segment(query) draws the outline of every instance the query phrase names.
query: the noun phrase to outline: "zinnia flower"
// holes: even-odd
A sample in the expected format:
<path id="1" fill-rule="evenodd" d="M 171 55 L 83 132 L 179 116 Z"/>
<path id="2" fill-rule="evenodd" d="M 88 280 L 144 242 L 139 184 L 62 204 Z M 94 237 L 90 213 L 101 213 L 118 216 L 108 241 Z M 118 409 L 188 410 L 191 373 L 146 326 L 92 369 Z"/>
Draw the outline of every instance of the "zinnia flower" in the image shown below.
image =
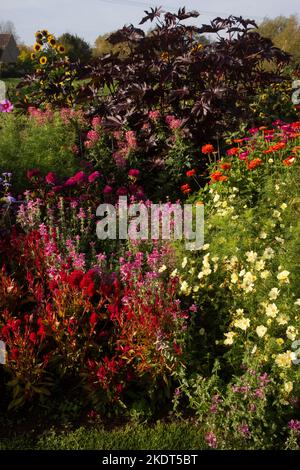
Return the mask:
<path id="1" fill-rule="evenodd" d="M 205 154 L 209 154 L 214 152 L 215 150 L 213 146 L 214 145 L 209 144 L 205 144 L 207 145 L 202 146 L 202 153 Z"/>
<path id="2" fill-rule="evenodd" d="M 248 163 L 247 168 L 250 170 L 252 170 L 259 166 L 263 163 L 261 159 L 257 158 L 254 159 Z"/>
<path id="3" fill-rule="evenodd" d="M 191 177 L 196 175 L 196 170 L 194 169 L 187 171 L 186 174 L 187 177 Z"/>
<path id="4" fill-rule="evenodd" d="M 9 100 L 5 99 L 4 100 L 0 102 L 0 112 L 8 113 L 13 111 L 14 108 L 12 104 Z"/>

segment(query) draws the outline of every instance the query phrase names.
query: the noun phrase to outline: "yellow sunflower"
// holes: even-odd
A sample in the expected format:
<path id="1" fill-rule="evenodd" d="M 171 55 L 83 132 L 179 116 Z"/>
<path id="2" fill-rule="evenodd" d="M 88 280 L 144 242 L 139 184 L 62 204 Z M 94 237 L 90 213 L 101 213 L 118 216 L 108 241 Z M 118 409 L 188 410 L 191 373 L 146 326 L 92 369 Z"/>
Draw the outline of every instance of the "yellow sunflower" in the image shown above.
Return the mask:
<path id="1" fill-rule="evenodd" d="M 42 32 L 38 31 L 35 33 L 35 37 L 40 40 L 44 37 L 43 36 Z"/>
<path id="2" fill-rule="evenodd" d="M 41 32 L 44 37 L 48 37 L 49 36 L 49 32 L 46 30 L 42 30 Z"/>
<path id="3" fill-rule="evenodd" d="M 58 44 L 57 49 L 59 53 L 64 53 L 65 51 L 65 50 L 64 46 L 60 45 L 59 46 Z"/>
<path id="4" fill-rule="evenodd" d="M 34 47 L 33 48 L 35 52 L 40 52 L 42 47 L 41 46 L 39 43 L 35 43 Z"/>
<path id="5" fill-rule="evenodd" d="M 48 42 L 53 48 L 56 44 L 56 41 L 54 37 L 50 36 L 48 38 Z"/>
<path id="6" fill-rule="evenodd" d="M 36 54 L 32 53 L 31 54 L 31 59 L 34 60 L 36 59 Z"/>
<path id="7" fill-rule="evenodd" d="M 43 56 L 40 58 L 40 63 L 41 65 L 45 65 L 47 62 L 47 57 Z"/>

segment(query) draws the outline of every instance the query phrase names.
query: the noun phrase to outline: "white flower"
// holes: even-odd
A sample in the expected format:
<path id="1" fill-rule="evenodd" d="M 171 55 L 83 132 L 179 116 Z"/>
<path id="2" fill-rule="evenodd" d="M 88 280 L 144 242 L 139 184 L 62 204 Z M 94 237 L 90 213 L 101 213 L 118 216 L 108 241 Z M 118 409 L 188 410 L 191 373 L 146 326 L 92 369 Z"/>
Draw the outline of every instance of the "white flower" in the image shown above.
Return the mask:
<path id="1" fill-rule="evenodd" d="M 256 252 L 252 251 L 248 251 L 250 252 L 246 252 L 247 261 L 250 263 L 254 263 L 256 261 L 257 257 L 258 256 Z"/>
<path id="2" fill-rule="evenodd" d="M 268 161 L 269 164 L 271 164 L 275 161 L 271 158 L 269 158 Z"/>
<path id="3" fill-rule="evenodd" d="M 243 290 L 245 290 L 246 293 L 250 292 L 253 290 L 255 279 L 256 281 L 256 276 L 255 276 L 250 272 L 248 272 L 244 275 L 243 280 L 241 286 Z"/>
<path id="4" fill-rule="evenodd" d="M 284 210 L 288 207 L 286 203 L 284 203 L 279 207 L 283 210 Z"/>
<path id="5" fill-rule="evenodd" d="M 296 338 L 298 334 L 298 330 L 293 326 L 289 326 L 286 331 L 286 336 L 292 341 L 294 341 Z"/>
<path id="6" fill-rule="evenodd" d="M 268 317 L 275 318 L 278 312 L 279 312 L 277 307 L 276 304 L 272 303 L 273 304 L 268 304 L 266 307 L 266 314 Z"/>
<path id="7" fill-rule="evenodd" d="M 234 332 L 229 332 L 224 334 L 224 336 L 227 338 L 224 340 L 224 344 L 227 345 L 232 345 L 233 343 L 234 336 L 236 336 L 236 333 Z"/>
<path id="8" fill-rule="evenodd" d="M 176 277 L 178 272 L 177 268 L 175 269 L 174 269 L 170 275 L 170 277 Z"/>
<path id="9" fill-rule="evenodd" d="M 257 335 L 261 338 L 266 334 L 267 330 L 267 328 L 263 325 L 261 325 L 257 327 L 256 330 Z"/>
<path id="10" fill-rule="evenodd" d="M 259 234 L 259 237 L 262 239 L 266 239 L 267 237 L 267 233 L 263 231 Z"/>
<path id="11" fill-rule="evenodd" d="M 268 247 L 264 250 L 263 259 L 272 259 L 274 255 L 274 250 L 270 247 Z"/>
<path id="12" fill-rule="evenodd" d="M 242 316 L 244 313 L 244 309 L 237 309 L 236 312 L 237 315 Z"/>
<path id="13" fill-rule="evenodd" d="M 166 265 L 162 265 L 159 269 L 158 272 L 160 273 L 164 272 L 167 268 Z"/>
<path id="14" fill-rule="evenodd" d="M 280 272 L 277 276 L 277 278 L 280 282 L 281 283 L 289 283 L 289 276 L 290 272 L 286 270 L 284 270 Z"/>
<path id="15" fill-rule="evenodd" d="M 219 201 L 220 197 L 219 193 L 218 195 L 217 193 L 214 197 L 213 202 L 215 203 Z"/>
<path id="16" fill-rule="evenodd" d="M 278 288 L 272 288 L 269 293 L 269 299 L 272 300 L 276 300 L 279 295 L 280 291 Z"/>
<path id="17" fill-rule="evenodd" d="M 255 269 L 259 271 L 263 270 L 265 266 L 265 262 L 264 260 L 260 260 L 256 262 L 255 265 Z"/>
<path id="18" fill-rule="evenodd" d="M 185 268 L 187 264 L 187 257 L 184 257 L 184 258 L 181 265 L 183 269 L 184 268 Z"/>
<path id="19" fill-rule="evenodd" d="M 202 246 L 202 250 L 204 250 L 204 251 L 208 249 L 210 246 L 210 244 L 205 244 Z"/>
<path id="20" fill-rule="evenodd" d="M 250 320 L 247 318 L 243 318 L 239 319 L 234 322 L 234 326 L 244 331 L 246 331 L 248 327 L 249 329 L 250 324 Z"/>
<path id="21" fill-rule="evenodd" d="M 285 240 L 283 238 L 279 237 L 275 237 L 275 240 L 279 243 L 283 244 Z"/>
<path id="22" fill-rule="evenodd" d="M 298 299 L 294 302 L 294 305 L 299 306 L 300 306 L 300 298 Z"/>
<path id="23" fill-rule="evenodd" d="M 289 320 L 289 317 L 286 315 L 282 314 L 276 318 L 277 323 L 282 326 L 287 324 Z"/>

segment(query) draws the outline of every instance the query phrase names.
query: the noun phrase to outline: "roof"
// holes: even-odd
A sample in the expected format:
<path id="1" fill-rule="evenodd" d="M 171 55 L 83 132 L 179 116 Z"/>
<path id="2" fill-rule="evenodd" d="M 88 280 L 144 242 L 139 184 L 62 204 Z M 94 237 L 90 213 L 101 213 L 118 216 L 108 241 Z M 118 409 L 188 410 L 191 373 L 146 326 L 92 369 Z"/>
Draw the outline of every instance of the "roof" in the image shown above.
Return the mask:
<path id="1" fill-rule="evenodd" d="M 0 49 L 4 49 L 8 44 L 12 36 L 12 34 L 10 33 L 1 33 L 0 36 Z"/>

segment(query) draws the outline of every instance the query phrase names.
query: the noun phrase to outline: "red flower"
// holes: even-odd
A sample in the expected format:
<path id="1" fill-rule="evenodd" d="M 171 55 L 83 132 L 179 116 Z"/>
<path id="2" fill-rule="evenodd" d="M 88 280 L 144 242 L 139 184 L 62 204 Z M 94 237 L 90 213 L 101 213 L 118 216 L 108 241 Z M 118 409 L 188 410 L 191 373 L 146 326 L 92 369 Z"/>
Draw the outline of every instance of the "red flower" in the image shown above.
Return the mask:
<path id="1" fill-rule="evenodd" d="M 194 169 L 187 171 L 186 174 L 187 177 L 192 177 L 196 175 L 196 170 Z"/>
<path id="2" fill-rule="evenodd" d="M 210 175 L 212 181 L 216 181 L 217 182 L 222 181 L 226 181 L 227 177 L 226 177 L 221 173 L 223 172 L 217 171 L 216 171 Z"/>
<path id="3" fill-rule="evenodd" d="M 220 165 L 221 169 L 226 171 L 227 170 L 231 169 L 231 165 L 232 166 L 230 163 L 226 163 L 226 162 Z"/>
<path id="4" fill-rule="evenodd" d="M 38 169 L 31 169 L 33 170 L 28 170 L 27 173 L 27 178 L 30 179 L 31 179 L 40 175 L 40 170 Z"/>
<path id="5" fill-rule="evenodd" d="M 139 176 L 140 172 L 138 169 L 130 169 L 128 175 L 129 173 L 129 176 L 137 178 Z"/>
<path id="6" fill-rule="evenodd" d="M 31 332 L 29 336 L 29 339 L 34 345 L 37 341 L 37 335 L 33 332 Z"/>
<path id="7" fill-rule="evenodd" d="M 68 278 L 68 282 L 71 287 L 79 287 L 81 282 L 84 275 L 83 271 L 79 270 L 74 270 L 70 275 Z"/>
<path id="8" fill-rule="evenodd" d="M 89 175 L 88 180 L 91 184 L 93 182 L 100 177 L 100 175 L 99 171 L 95 171 Z"/>
<path id="9" fill-rule="evenodd" d="M 49 172 L 46 176 L 45 179 L 46 183 L 55 185 L 57 180 L 56 176 L 53 172 Z"/>
<path id="10" fill-rule="evenodd" d="M 247 168 L 250 170 L 252 170 L 259 166 L 263 163 L 261 159 L 257 158 L 253 160 L 248 163 Z"/>
<path id="11" fill-rule="evenodd" d="M 184 194 L 188 194 L 192 191 L 189 185 L 190 184 L 186 184 L 181 186 L 181 190 Z"/>
<path id="12" fill-rule="evenodd" d="M 233 156 L 239 153 L 240 152 L 240 148 L 239 147 L 236 147 L 232 148 L 228 150 L 226 151 L 228 152 L 226 152 L 228 156 Z"/>
<path id="13" fill-rule="evenodd" d="M 203 146 L 202 147 L 202 153 L 205 154 L 209 154 L 214 152 L 215 150 L 212 144 L 207 144 Z"/>
<path id="14" fill-rule="evenodd" d="M 296 158 L 295 156 L 291 156 L 287 157 L 284 161 L 283 159 L 283 164 L 286 166 L 291 166 L 294 162 Z"/>
<path id="15" fill-rule="evenodd" d="M 97 314 L 94 312 L 93 312 L 90 317 L 89 321 L 91 326 L 93 327 L 97 324 L 98 318 Z"/>

